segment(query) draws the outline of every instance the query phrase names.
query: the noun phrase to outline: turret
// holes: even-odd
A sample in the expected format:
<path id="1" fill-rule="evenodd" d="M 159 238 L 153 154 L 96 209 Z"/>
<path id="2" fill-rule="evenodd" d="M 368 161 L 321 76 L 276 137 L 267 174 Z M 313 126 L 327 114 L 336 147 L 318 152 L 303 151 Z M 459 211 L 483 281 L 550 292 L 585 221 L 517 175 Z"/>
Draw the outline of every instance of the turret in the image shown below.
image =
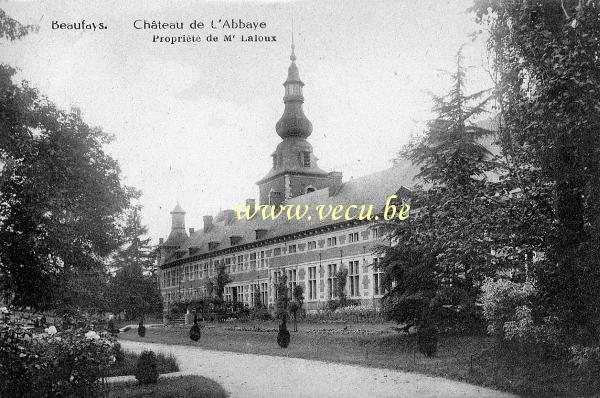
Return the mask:
<path id="1" fill-rule="evenodd" d="M 297 137 L 302 138 L 306 138 L 310 136 L 312 132 L 312 124 L 303 113 L 302 105 L 304 101 L 303 92 L 304 83 L 300 80 L 298 68 L 295 62 L 296 58 L 294 50 L 295 46 L 292 38 L 292 52 L 290 58 L 292 62 L 288 69 L 288 75 L 286 80 L 283 84 L 285 88 L 284 102 L 285 106 L 284 113 L 276 125 L 276 132 L 282 138 Z"/>

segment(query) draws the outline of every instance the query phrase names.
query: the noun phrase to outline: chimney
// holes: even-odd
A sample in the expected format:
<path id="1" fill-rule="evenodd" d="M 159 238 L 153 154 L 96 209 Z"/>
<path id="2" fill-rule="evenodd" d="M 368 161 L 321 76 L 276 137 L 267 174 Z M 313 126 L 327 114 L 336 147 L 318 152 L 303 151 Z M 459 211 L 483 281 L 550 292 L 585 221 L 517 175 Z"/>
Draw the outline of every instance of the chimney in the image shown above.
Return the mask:
<path id="1" fill-rule="evenodd" d="M 253 210 L 255 208 L 256 204 L 256 203 L 255 199 L 251 198 L 247 199 L 246 200 L 246 205 L 247 209 L 248 207 Z"/>
<path id="2" fill-rule="evenodd" d="M 235 221 L 236 217 L 236 213 L 235 210 L 229 209 L 227 209 L 222 211 L 223 220 L 225 225 L 228 225 Z"/>
<path id="3" fill-rule="evenodd" d="M 213 217 L 209 215 L 205 216 L 203 216 L 203 224 L 204 222 L 203 230 L 205 233 L 211 230 L 211 229 L 213 225 Z"/>
<path id="4" fill-rule="evenodd" d="M 329 195 L 332 196 L 336 194 L 337 194 L 342 185 L 342 172 L 338 172 L 334 171 L 328 174 L 329 178 Z"/>
<path id="5" fill-rule="evenodd" d="M 164 243 L 164 238 L 159 238 L 159 245 L 165 244 Z"/>
<path id="6" fill-rule="evenodd" d="M 189 228 L 189 234 L 192 235 L 194 233 L 195 229 L 193 228 Z"/>

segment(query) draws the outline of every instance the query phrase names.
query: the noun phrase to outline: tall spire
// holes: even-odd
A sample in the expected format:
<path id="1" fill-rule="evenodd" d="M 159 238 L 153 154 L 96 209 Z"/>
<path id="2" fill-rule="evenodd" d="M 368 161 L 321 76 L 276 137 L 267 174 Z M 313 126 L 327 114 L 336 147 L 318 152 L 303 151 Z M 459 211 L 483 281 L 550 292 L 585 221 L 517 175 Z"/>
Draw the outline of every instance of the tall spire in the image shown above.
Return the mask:
<path id="1" fill-rule="evenodd" d="M 305 116 L 302 109 L 302 103 L 304 102 L 303 91 L 304 83 L 300 80 L 298 67 L 295 62 L 296 60 L 293 27 L 292 21 L 292 39 L 290 60 L 292 61 L 288 69 L 288 76 L 284 83 L 285 91 L 284 101 L 285 105 L 284 113 L 276 125 L 276 132 L 281 138 L 294 137 L 307 138 L 312 132 L 312 124 Z"/>
<path id="2" fill-rule="evenodd" d="M 295 62 L 296 58 L 294 51 L 295 50 L 294 37 L 294 29 L 293 18 L 293 14 L 292 17 L 292 32 L 291 49 L 292 51 L 290 56 L 290 60 L 293 62 Z"/>

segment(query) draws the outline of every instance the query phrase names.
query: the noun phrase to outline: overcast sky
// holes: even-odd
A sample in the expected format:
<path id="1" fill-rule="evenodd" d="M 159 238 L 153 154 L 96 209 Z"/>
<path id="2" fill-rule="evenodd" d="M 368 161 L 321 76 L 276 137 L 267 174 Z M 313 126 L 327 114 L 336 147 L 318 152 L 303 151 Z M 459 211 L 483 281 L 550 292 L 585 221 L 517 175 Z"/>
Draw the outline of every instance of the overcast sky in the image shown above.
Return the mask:
<path id="1" fill-rule="evenodd" d="M 22 22 L 40 24 L 40 32 L 3 48 L 2 60 L 21 69 L 18 77 L 28 80 L 61 107 L 78 106 L 89 124 L 96 125 L 115 136 L 115 141 L 106 148 L 120 163 L 125 183 L 142 190 L 143 217 L 155 242 L 170 231 L 170 211 L 178 200 L 187 212 L 186 226 L 201 228 L 203 215 L 234 207 L 259 193 L 255 183 L 271 169 L 271 154 L 280 140 L 274 127 L 283 110 L 283 86 L 289 64 L 292 14 L 294 19 L 297 62 L 305 88 L 305 113 L 314 125 L 311 141 L 321 169 L 342 171 L 346 180 L 389 167 L 395 154 L 430 116 L 430 92 L 441 94 L 448 85 L 448 76 L 439 70 L 453 70 L 455 52 L 464 43 L 471 90 L 490 87 L 482 41 L 471 42 L 470 34 L 478 29 L 466 10 L 472 1 L 404 0 L 251 2 L 149 1 L 83 1 L 0 2 L 0 8 Z M 231 19 L 266 23 L 267 28 L 255 33 L 277 37 L 276 43 L 206 42 L 169 45 L 151 42 L 154 31 L 133 29 L 133 20 L 192 22 Z M 106 23 L 107 31 L 63 31 L 51 29 L 52 20 L 69 23 L 82 21 Z M 194 31 L 187 29 L 183 32 L 159 31 L 163 35 L 198 34 L 204 38 L 211 30 Z"/>

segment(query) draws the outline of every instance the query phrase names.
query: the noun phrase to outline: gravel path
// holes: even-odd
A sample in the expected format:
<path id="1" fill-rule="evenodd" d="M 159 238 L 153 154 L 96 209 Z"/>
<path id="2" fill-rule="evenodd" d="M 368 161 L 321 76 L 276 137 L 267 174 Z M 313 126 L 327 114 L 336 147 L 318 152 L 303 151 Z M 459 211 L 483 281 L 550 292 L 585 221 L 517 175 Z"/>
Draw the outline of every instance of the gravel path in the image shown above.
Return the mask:
<path id="1" fill-rule="evenodd" d="M 398 371 L 291 358 L 207 350 L 198 347 L 135 342 L 120 340 L 122 347 L 127 350 L 137 352 L 147 349 L 167 354 L 172 353 L 179 361 L 181 373 L 201 375 L 217 381 L 229 392 L 231 397 L 345 397 L 513 397 L 513 395 L 446 379 Z"/>

